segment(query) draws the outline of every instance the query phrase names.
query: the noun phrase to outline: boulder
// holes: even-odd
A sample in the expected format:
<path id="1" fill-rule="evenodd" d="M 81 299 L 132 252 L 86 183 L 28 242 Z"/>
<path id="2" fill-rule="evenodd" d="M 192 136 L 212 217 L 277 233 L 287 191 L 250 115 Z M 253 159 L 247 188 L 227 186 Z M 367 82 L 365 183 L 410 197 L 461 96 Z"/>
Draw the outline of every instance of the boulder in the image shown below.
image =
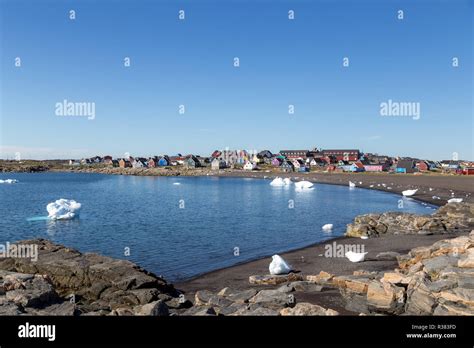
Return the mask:
<path id="1" fill-rule="evenodd" d="M 168 307 L 165 302 L 161 301 L 163 300 L 159 300 L 139 306 L 135 310 L 135 314 L 137 315 L 150 316 L 167 316 L 169 315 L 169 311 Z"/>
<path id="2" fill-rule="evenodd" d="M 302 302 L 297 304 L 292 308 L 288 307 L 280 310 L 280 315 L 285 316 L 331 316 L 340 315 L 337 311 L 330 309 L 326 309 L 318 305 L 309 303 Z"/>
<path id="3" fill-rule="evenodd" d="M 392 261 L 392 260 L 396 261 L 398 256 L 400 256 L 401 255 L 397 252 L 393 252 L 390 251 L 386 252 L 382 252 L 377 254 L 375 258 L 378 260 L 383 261 Z"/>
<path id="4" fill-rule="evenodd" d="M 303 280 L 303 278 L 300 274 L 292 273 L 288 273 L 290 274 L 280 275 L 253 275 L 249 277 L 249 282 L 250 284 L 259 285 L 277 285 L 282 283 L 296 281 Z"/>
<path id="5" fill-rule="evenodd" d="M 404 288 L 393 285 L 389 283 L 381 283 L 377 281 L 370 281 L 367 292 L 367 300 L 369 308 L 377 312 L 384 312 L 392 314 L 397 314 L 401 313 L 405 304 L 405 292 Z"/>
<path id="6" fill-rule="evenodd" d="M 278 290 L 261 290 L 253 297 L 249 299 L 249 303 L 257 304 L 265 307 L 269 307 L 273 308 L 278 307 L 284 307 L 295 304 L 296 300 L 294 296 L 283 292 Z"/>

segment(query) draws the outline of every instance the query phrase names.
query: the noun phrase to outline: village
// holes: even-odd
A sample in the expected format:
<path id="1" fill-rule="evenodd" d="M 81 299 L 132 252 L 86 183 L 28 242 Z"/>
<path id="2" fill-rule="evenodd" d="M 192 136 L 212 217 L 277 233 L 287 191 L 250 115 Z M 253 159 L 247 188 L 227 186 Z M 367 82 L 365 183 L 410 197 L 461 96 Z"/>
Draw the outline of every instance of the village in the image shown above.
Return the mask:
<path id="1" fill-rule="evenodd" d="M 100 166 L 124 168 L 143 168 L 172 167 L 179 166 L 186 169 L 206 168 L 213 170 L 231 169 L 248 171 L 273 169 L 273 171 L 288 172 L 349 172 L 353 173 L 366 172 L 383 172 L 407 174 L 437 173 L 467 175 L 474 175 L 474 162 L 463 160 L 446 160 L 438 161 L 406 157 L 394 157 L 370 153 L 364 153 L 357 149 L 321 149 L 315 148 L 311 150 L 281 150 L 276 153 L 266 150 L 261 151 L 231 150 L 216 150 L 208 157 L 190 154 L 185 156 L 178 154 L 174 156 L 165 155 L 149 157 L 135 157 L 128 155 L 123 158 L 114 158 L 108 155 L 69 161 L 69 166 Z"/>

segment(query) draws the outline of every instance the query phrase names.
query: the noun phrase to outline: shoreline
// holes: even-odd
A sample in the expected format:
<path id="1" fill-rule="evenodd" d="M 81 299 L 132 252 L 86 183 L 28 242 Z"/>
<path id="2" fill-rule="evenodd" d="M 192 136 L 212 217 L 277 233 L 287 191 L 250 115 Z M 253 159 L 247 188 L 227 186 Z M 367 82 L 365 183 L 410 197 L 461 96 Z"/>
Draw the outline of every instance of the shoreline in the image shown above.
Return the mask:
<path id="1" fill-rule="evenodd" d="M 315 183 L 347 186 L 349 181 L 353 181 L 360 188 L 382 191 L 401 195 L 403 190 L 418 188 L 417 194 L 409 198 L 422 202 L 431 204 L 439 207 L 447 203 L 450 198 L 462 198 L 464 202 L 474 203 L 474 176 L 435 174 L 423 174 L 419 175 L 407 174 L 371 173 L 367 172 L 361 173 L 343 173 L 309 172 L 305 173 L 293 172 L 288 173 L 264 170 L 256 171 L 232 170 L 228 169 L 216 171 L 202 168 L 183 170 L 156 168 L 105 168 L 55 169 L 37 173 L 86 173 L 110 175 L 153 176 L 182 177 L 204 177 L 208 176 L 217 177 L 251 178 L 270 179 L 277 177 L 305 180 Z M 26 172 L 7 172 L 13 174 Z"/>
<path id="2" fill-rule="evenodd" d="M 387 252 L 394 252 L 402 255 L 406 254 L 412 249 L 418 247 L 427 247 L 438 241 L 455 238 L 466 234 L 462 232 L 451 232 L 446 234 L 424 235 L 390 235 L 364 240 L 352 237 L 340 236 L 316 243 L 309 246 L 288 251 L 280 254 L 295 270 L 304 279 L 309 275 L 316 275 L 321 272 L 325 272 L 339 276 L 352 276 L 356 271 L 373 272 L 391 272 L 399 266 L 397 259 L 378 260 L 376 256 L 380 253 Z M 249 277 L 253 275 L 262 275 L 269 274 L 268 267 L 271 261 L 270 255 L 255 260 L 241 263 L 202 274 L 189 279 L 173 283 L 176 289 L 185 294 L 186 298 L 193 298 L 198 291 L 206 291 L 217 292 L 226 287 L 238 291 L 244 291 L 250 289 L 254 289 L 258 291 L 266 289 L 276 289 L 281 285 L 254 285 L 249 283 Z M 345 303 L 338 289 L 327 288 L 324 292 L 311 295 L 303 293 L 296 293 L 299 300 L 319 305 L 325 308 L 335 309 L 343 315 L 358 315 L 345 309 Z M 346 258 L 328 258 L 324 256 L 325 247 L 334 243 L 341 245 L 354 244 L 364 245 L 365 249 L 368 253 L 364 262 L 360 263 L 349 263 Z"/>

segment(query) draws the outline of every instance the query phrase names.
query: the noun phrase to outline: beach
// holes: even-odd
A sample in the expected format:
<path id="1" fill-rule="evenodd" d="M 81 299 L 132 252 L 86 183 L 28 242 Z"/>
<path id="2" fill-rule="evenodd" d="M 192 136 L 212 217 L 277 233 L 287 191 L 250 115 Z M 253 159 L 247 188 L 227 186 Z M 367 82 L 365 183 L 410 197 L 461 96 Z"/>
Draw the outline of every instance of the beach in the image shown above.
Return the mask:
<path id="1" fill-rule="evenodd" d="M 363 270 L 371 272 L 379 272 L 390 271 L 398 267 L 398 260 L 377 260 L 376 255 L 382 252 L 396 252 L 400 254 L 405 254 L 415 247 L 430 245 L 437 241 L 449 238 L 455 238 L 461 234 L 453 233 L 445 235 L 395 235 L 363 240 L 356 238 L 343 237 L 335 238 L 304 248 L 280 254 L 304 278 L 308 275 L 316 275 L 322 271 L 338 275 L 352 275 L 354 271 Z M 226 287 L 238 290 L 253 288 L 258 290 L 265 289 L 277 289 L 279 285 L 274 286 L 264 285 L 250 285 L 248 276 L 268 274 L 268 267 L 271 261 L 271 254 L 268 257 L 208 273 L 184 282 L 176 283 L 175 287 L 185 293 L 187 298 L 192 298 L 198 290 L 208 290 L 216 292 Z M 359 314 L 348 311 L 344 308 L 344 301 L 338 289 L 328 287 L 317 293 L 300 292 L 296 291 L 295 296 L 300 301 L 319 305 L 325 308 L 332 308 L 343 314 Z M 324 258 L 325 246 L 334 242 L 341 244 L 362 244 L 368 252 L 365 262 L 359 263 L 351 263 L 345 257 L 339 258 Z"/>

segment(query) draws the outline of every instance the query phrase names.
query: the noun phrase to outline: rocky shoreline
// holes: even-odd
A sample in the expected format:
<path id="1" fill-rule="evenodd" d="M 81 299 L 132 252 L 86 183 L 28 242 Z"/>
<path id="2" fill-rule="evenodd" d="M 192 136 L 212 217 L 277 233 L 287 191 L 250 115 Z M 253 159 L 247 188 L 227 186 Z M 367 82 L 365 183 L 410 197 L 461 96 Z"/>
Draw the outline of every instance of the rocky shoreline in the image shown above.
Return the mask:
<path id="1" fill-rule="evenodd" d="M 0 315 L 238 315 L 452 315 L 474 315 L 474 231 L 465 232 L 474 225 L 474 204 L 456 203 L 447 205 L 431 216 L 425 224 L 432 226 L 429 219 L 443 222 L 437 229 L 414 231 L 402 224 L 398 233 L 369 234 L 371 241 L 382 241 L 391 236 L 403 240 L 414 233 L 421 238 L 434 237 L 438 234 L 447 237 L 429 245 L 412 248 L 406 255 L 392 251 L 378 253 L 374 259 L 392 266 L 371 270 L 365 262 L 358 264 L 359 269 L 347 274 L 324 271 L 318 273 L 300 272 L 279 276 L 248 274 L 245 288 L 234 288 L 222 282 L 219 290 L 202 289 L 194 292 L 181 291 L 161 278 L 128 261 L 115 259 L 91 253 L 83 253 L 42 239 L 18 242 L 22 244 L 37 244 L 39 253 L 37 262 L 21 258 L 0 258 Z M 318 303 L 321 297 L 337 298 L 343 304 L 336 309 Z M 356 217 L 355 221 L 365 221 L 363 217 Z M 452 226 L 460 226 L 456 231 L 451 231 Z M 348 233 L 353 233 L 353 227 L 348 227 Z M 404 217 L 409 221 L 418 217 Z M 391 224 L 387 231 L 395 231 Z"/>

